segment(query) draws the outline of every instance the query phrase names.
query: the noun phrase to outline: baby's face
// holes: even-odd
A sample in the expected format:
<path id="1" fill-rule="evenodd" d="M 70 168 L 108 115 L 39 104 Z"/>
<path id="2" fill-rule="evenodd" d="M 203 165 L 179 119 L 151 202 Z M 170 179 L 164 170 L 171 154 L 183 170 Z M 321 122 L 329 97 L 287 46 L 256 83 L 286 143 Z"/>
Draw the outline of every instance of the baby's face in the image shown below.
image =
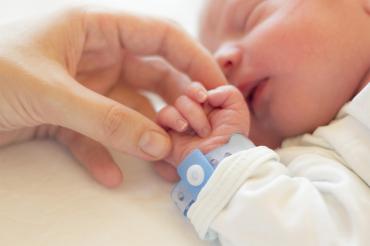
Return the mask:
<path id="1" fill-rule="evenodd" d="M 368 59 L 370 54 L 362 48 L 369 39 L 363 37 L 363 30 L 368 23 L 368 18 L 357 1 L 306 0 L 209 0 L 201 22 L 201 40 L 214 54 L 229 81 L 240 89 L 244 94 L 251 112 L 251 138 L 257 143 L 277 147 L 284 138 L 312 131 L 319 126 L 327 124 L 344 104 L 353 97 L 360 82 L 369 67 Z"/>

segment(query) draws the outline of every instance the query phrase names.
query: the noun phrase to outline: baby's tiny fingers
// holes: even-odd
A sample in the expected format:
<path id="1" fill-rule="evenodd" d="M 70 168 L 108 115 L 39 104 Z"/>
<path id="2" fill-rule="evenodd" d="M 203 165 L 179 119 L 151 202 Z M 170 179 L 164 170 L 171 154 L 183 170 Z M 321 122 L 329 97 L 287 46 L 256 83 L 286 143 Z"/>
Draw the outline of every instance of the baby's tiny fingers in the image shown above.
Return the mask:
<path id="1" fill-rule="evenodd" d="M 164 127 L 167 127 L 179 132 L 182 132 L 186 130 L 188 126 L 188 124 L 186 120 L 179 112 L 175 107 L 171 106 L 165 106 L 158 114 L 157 120 L 158 124 Z"/>
<path id="2" fill-rule="evenodd" d="M 192 129 L 200 136 L 203 137 L 207 137 L 211 132 L 211 127 L 208 118 L 201 105 L 193 100 L 186 96 L 181 96 L 176 100 L 175 105 L 177 109 L 186 120 L 189 124 Z"/>
<path id="3" fill-rule="evenodd" d="M 186 90 L 186 95 L 193 100 L 199 103 L 204 103 L 207 99 L 207 91 L 203 85 L 201 83 L 197 82 L 192 82 L 188 87 Z"/>
<path id="4" fill-rule="evenodd" d="M 208 102 L 209 102 L 211 106 L 216 107 L 226 108 L 233 109 L 233 108 L 238 110 L 241 106 L 243 109 L 245 105 L 246 106 L 245 100 L 242 94 L 236 87 L 229 85 L 225 85 L 209 91 L 208 95 Z"/>

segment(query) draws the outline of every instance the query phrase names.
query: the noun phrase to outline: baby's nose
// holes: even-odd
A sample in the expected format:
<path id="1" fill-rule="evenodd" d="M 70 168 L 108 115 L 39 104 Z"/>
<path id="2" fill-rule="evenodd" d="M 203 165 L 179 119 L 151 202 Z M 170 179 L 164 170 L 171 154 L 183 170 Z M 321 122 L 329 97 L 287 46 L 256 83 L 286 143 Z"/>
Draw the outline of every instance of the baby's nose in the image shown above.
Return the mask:
<path id="1" fill-rule="evenodd" d="M 241 52 L 240 48 L 234 46 L 228 45 L 222 45 L 215 53 L 215 57 L 218 63 L 226 77 L 229 79 L 234 69 L 237 68 L 241 60 L 242 55 Z"/>

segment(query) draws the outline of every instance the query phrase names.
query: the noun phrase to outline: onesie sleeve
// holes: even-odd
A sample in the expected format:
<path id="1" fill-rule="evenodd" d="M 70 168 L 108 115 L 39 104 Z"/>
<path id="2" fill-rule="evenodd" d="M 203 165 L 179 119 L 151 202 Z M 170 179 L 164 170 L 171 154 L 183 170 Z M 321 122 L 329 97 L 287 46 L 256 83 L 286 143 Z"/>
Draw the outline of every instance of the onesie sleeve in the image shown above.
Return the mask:
<path id="1" fill-rule="evenodd" d="M 299 155 L 288 163 L 280 162 L 278 153 L 266 147 L 254 147 L 228 157 L 222 161 L 200 193 L 197 200 L 191 207 L 188 213 L 188 217 L 201 238 L 213 239 L 222 245 L 360 245 L 369 245 L 370 239 L 370 193 L 369 186 L 357 175 L 334 156 L 318 154 L 319 152 L 311 151 Z M 370 172 L 370 163 L 366 171 Z"/>

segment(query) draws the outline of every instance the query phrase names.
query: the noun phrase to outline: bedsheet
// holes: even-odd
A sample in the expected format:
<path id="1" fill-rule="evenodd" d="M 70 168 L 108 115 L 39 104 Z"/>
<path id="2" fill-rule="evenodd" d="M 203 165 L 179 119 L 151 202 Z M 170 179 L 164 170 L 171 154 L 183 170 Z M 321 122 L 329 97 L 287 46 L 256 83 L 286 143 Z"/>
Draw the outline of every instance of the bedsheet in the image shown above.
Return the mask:
<path id="1" fill-rule="evenodd" d="M 154 172 L 150 164 L 116 152 L 111 153 L 124 171 L 124 182 L 118 189 L 112 190 L 106 189 L 97 184 L 61 145 L 48 140 L 23 143 L 0 149 L 0 245 L 12 245 L 16 246 L 27 245 L 80 245 L 179 245 L 206 245 L 199 240 L 190 224 L 186 222 L 171 202 L 169 195 L 172 185 L 161 180 Z M 195 17 L 200 5 L 200 0 L 144 0 L 128 1 L 104 1 L 104 5 L 174 18 L 194 35 Z M 14 0 L 0 0 L 0 21 L 5 22 L 41 12 L 47 9 L 59 8 L 64 5 L 76 1 Z"/>

